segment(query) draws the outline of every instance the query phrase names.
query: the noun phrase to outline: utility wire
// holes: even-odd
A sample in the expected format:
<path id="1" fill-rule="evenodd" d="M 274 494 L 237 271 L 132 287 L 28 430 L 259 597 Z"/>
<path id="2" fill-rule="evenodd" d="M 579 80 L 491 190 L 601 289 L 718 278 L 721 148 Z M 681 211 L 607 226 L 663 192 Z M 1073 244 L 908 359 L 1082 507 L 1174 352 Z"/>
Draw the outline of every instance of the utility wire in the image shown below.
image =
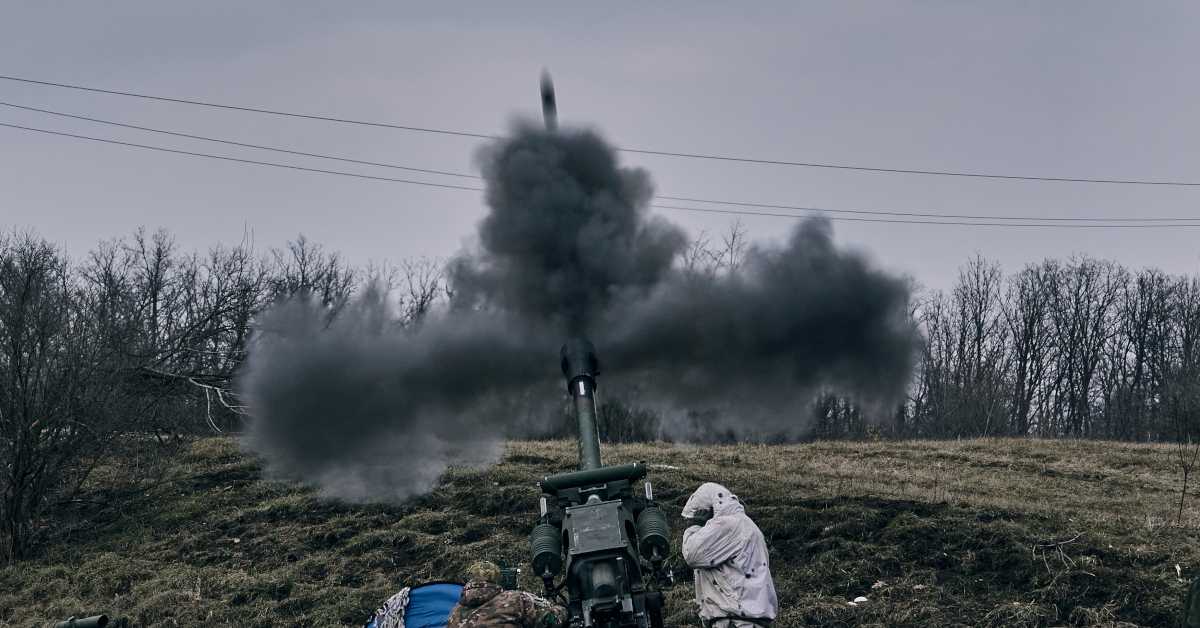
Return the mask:
<path id="1" fill-rule="evenodd" d="M 688 202 L 767 209 L 783 209 L 810 212 L 825 212 L 839 214 L 872 215 L 945 219 L 1054 221 L 1069 222 L 1180 222 L 1199 219 L 1193 217 L 1142 217 L 1138 218 L 1116 217 L 1062 217 L 986 215 L 847 209 L 824 209 L 816 207 L 664 195 L 655 195 L 658 199 Z M 16 104 L 0 101 L 1 106 L 136 130 L 248 148 L 357 164 L 448 176 L 481 180 L 479 176 L 466 173 L 429 169 L 308 152 L 166 130 Z"/>
<path id="2" fill-rule="evenodd" d="M 812 208 L 813 213 L 805 215 L 747 210 L 727 210 L 712 208 L 702 208 L 655 204 L 650 207 L 661 209 L 706 213 L 802 219 L 812 217 L 824 217 L 832 221 L 898 224 L 916 224 L 964 226 L 1041 228 L 1156 228 L 1179 227 L 1200 227 L 1200 222 L 1191 223 L 1123 224 L 1030 223 L 998 222 L 974 222 L 943 220 L 917 220 L 874 218 L 864 218 L 837 216 L 823 216 L 823 212 L 832 211 L 819 208 Z"/>
<path id="3" fill-rule="evenodd" d="M 831 210 L 805 206 L 708 199 L 703 198 L 656 195 L 659 199 L 754 208 L 795 210 L 800 211 L 823 211 L 850 214 L 881 215 L 903 217 L 920 217 L 945 219 L 950 218 L 980 220 L 1016 220 L 1066 222 L 1156 222 L 1171 223 L 1183 221 L 1198 221 L 1200 217 L 1146 217 L 1142 218 L 1114 217 L 1047 217 L 1031 215 L 1012 216 L 968 214 L 954 214 L 876 210 L 843 209 Z"/>
<path id="4" fill-rule="evenodd" d="M 86 116 L 55 111 L 0 101 L 1 106 L 113 126 L 161 134 L 249 148 L 358 164 L 432 174 L 475 179 L 481 178 L 471 174 L 412 167 L 394 164 L 348 158 L 255 144 L 191 134 L 124 123 Z"/>
<path id="5" fill-rule="evenodd" d="M 1060 177 L 1021 175 L 1006 175 L 976 172 L 906 169 L 862 166 L 843 164 L 778 160 L 743 157 L 624 148 L 619 148 L 622 152 L 756 164 L 788 166 L 884 173 L 941 176 L 985 179 L 1102 184 L 1117 184 L 1155 186 L 1200 187 L 1200 182 L 1160 180 L 1148 180 Z"/>
<path id="6" fill-rule="evenodd" d="M 498 139 L 499 136 L 451 130 L 439 129 L 348 119 L 326 116 L 297 113 L 242 106 L 229 105 L 196 100 L 158 96 L 122 91 L 105 89 L 0 75 L 0 80 L 5 80 L 54 87 L 167 102 L 287 117 L 393 129 L 469 137 L 481 139 Z"/>
<path id="7" fill-rule="evenodd" d="M 248 164 L 267 166 L 316 173 L 344 176 L 373 180 L 461 190 L 482 191 L 480 187 L 467 186 L 376 176 L 363 174 L 306 167 L 294 165 L 254 160 L 154 146 L 75 134 L 5 123 L 0 123 L 2 127 L 96 142 L 155 151 Z"/>
<path id="8" fill-rule="evenodd" d="M 961 221 L 834 217 L 824 216 L 825 209 L 813 208 L 814 213 L 805 215 L 786 213 L 710 208 L 704 208 L 651 204 L 653 208 L 704 213 L 780 217 L 798 219 L 821 216 L 833 221 L 876 223 L 1001 227 L 1084 228 L 1152 228 L 1175 227 L 1200 227 L 1200 223 L 1142 224 L 1074 224 L 969 222 Z M 483 191 L 483 188 L 377 176 L 341 171 L 314 168 L 182 150 L 95 137 L 0 122 L 0 127 L 140 149 L 247 164 L 273 167 L 306 172 L 351 177 L 360 179 L 417 185 L 457 190 Z"/>
<path id="9" fill-rule="evenodd" d="M 651 155 L 764 165 L 770 165 L 884 173 L 1027 181 L 1186 187 L 1200 187 L 1200 182 L 1188 181 L 1105 178 L 1084 178 L 999 174 L 964 171 L 932 170 L 877 167 L 820 162 L 793 161 L 737 156 L 631 148 L 617 148 L 624 152 Z M 0 75 L 1 80 L 167 102 L 271 115 L 355 125 L 484 139 L 500 139 L 497 135 L 445 129 L 412 126 L 275 110 L 153 95 L 31 79 L 20 77 Z"/>

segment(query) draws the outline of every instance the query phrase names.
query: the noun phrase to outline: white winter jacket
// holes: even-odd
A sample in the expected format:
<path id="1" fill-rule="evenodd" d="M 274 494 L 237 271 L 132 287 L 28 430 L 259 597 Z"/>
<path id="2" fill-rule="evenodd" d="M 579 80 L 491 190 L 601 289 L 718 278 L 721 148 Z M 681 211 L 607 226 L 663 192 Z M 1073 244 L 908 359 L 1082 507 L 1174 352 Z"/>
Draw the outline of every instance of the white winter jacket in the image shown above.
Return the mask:
<path id="1" fill-rule="evenodd" d="M 755 523 L 746 515 L 739 499 L 723 486 L 715 483 L 705 483 L 689 498 L 682 511 L 683 517 L 692 518 L 698 511 L 711 510 L 714 516 L 704 526 L 690 526 L 683 534 L 682 557 L 695 571 L 695 589 L 700 617 L 707 620 L 722 617 L 748 617 L 774 620 L 778 610 L 777 596 L 769 568 L 768 552 L 763 535 Z M 740 628 L 754 628 L 749 622 L 733 622 L 728 625 Z M 727 622 L 718 622 L 715 628 L 726 628 Z"/>

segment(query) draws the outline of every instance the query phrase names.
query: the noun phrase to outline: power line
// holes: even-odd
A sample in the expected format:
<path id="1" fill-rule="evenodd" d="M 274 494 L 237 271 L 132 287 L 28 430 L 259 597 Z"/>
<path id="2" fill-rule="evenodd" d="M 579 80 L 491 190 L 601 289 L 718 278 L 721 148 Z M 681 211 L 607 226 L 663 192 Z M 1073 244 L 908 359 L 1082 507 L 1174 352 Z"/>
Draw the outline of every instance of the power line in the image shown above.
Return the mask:
<path id="1" fill-rule="evenodd" d="M 892 211 L 886 210 L 828 209 L 805 206 L 665 195 L 655 195 L 658 199 L 766 209 L 784 209 L 808 212 L 945 219 L 1054 221 L 1069 222 L 1182 222 L 1198 219 L 1185 217 L 1140 217 L 1136 218 L 1118 217 L 1050 217 L 1023 215 L 1015 216 Z M 0 101 L 1 106 L 118 127 L 234 146 L 351 163 L 478 180 L 483 178 L 473 174 L 413 167 L 389 163 L 364 160 L 249 143 L 131 124 Z"/>
<path id="2" fill-rule="evenodd" d="M 1184 187 L 1200 187 L 1200 182 L 1187 181 L 1108 178 L 1086 178 L 1022 175 L 1012 175 L 965 171 L 932 170 L 878 167 L 821 162 L 795 161 L 738 156 L 619 147 L 618 150 L 629 153 L 753 164 L 842 170 L 863 172 L 1027 181 Z M 483 139 L 500 139 L 497 135 L 455 130 L 413 126 L 292 112 L 244 106 L 230 105 L 190 99 L 176 98 L 31 79 L 20 77 L 0 75 L 0 80 L 4 80 L 45 86 L 221 109 L 364 126 Z"/>
<path id="3" fill-rule="evenodd" d="M 823 217 L 833 221 L 874 223 L 1000 227 L 1089 228 L 1151 228 L 1174 227 L 1200 227 L 1200 223 L 1144 224 L 1070 224 L 969 222 L 963 221 L 891 219 L 873 218 L 831 217 L 823 215 L 827 210 L 820 208 L 812 208 L 813 213 L 802 215 L 786 213 L 710 208 L 700 208 L 655 204 L 650 204 L 653 208 L 683 211 L 719 214 L 779 217 L 798 219 L 813 217 Z M 377 176 L 341 171 L 322 169 L 181 150 L 24 126 L 0 122 L 0 127 L 108 144 L 188 156 L 206 158 L 238 163 L 273 167 L 299 171 L 357 178 L 378 181 L 418 185 L 457 190 L 483 191 L 483 188 Z"/>
<path id="4" fill-rule="evenodd" d="M 1006 175 L 976 172 L 928 170 L 874 167 L 843 164 L 792 161 L 693 153 L 688 153 L 625 148 L 619 148 L 624 152 L 654 155 L 756 164 L 788 166 L 883 173 L 941 176 L 985 179 L 1102 184 L 1117 184 L 1155 186 L 1200 187 L 1200 182 L 1157 180 L 1082 178 L 1018 175 Z"/>
<path id="5" fill-rule="evenodd" d="M 841 222 L 858 222 L 896 224 L 967 226 L 996 227 L 1053 228 L 1155 228 L 1178 227 L 1200 227 L 1200 222 L 1193 223 L 1121 224 L 1029 223 L 1001 222 L 975 222 L 944 220 L 917 220 L 874 218 L 862 218 L 838 216 L 834 217 L 823 216 L 829 220 Z M 788 218 L 799 219 L 813 217 L 821 217 L 822 213 L 814 213 L 806 215 L 745 210 L 726 210 L 711 208 L 702 208 L 652 204 L 653 208 L 695 212 L 722 214 Z M 814 207 L 813 212 L 825 212 L 832 211 Z"/>
<path id="6" fill-rule="evenodd" d="M 222 104 L 196 100 L 158 96 L 122 91 L 105 89 L 0 75 L 0 80 L 5 80 L 54 87 L 167 102 L 254 113 L 355 125 L 468 137 L 480 139 L 498 139 L 499 136 L 451 130 L 439 129 L 348 119 L 326 116 L 281 111 L 251 107 Z"/>
<path id="7" fill-rule="evenodd" d="M 481 191 L 484 188 L 377 176 L 363 174 L 306 167 L 294 165 L 254 160 L 182 150 L 95 137 L 5 123 L 0 123 L 2 127 L 96 142 L 155 151 L 241 163 L 274 167 L 308 172 L 343 176 L 382 181 L 460 190 Z"/>
<path id="8" fill-rule="evenodd" d="M 210 137 L 119 122 L 86 116 L 55 111 L 0 101 L 0 106 L 36 112 L 40 113 L 130 129 L 242 147 L 351 163 L 439 175 L 476 179 L 481 178 L 470 174 L 439 170 L 418 168 L 388 163 L 363 160 L 308 152 Z"/>
<path id="9" fill-rule="evenodd" d="M 692 211 L 696 213 L 747 216 L 770 216 L 796 220 L 820 216 L 832 221 L 847 222 L 867 222 L 890 223 L 894 225 L 940 225 L 970 227 L 1034 227 L 1057 228 L 1142 228 L 1165 227 L 1200 227 L 1200 222 L 1141 225 L 1126 223 L 1119 225 L 1080 225 L 1073 223 L 987 222 L 976 222 L 933 220 L 865 219 L 861 217 L 825 216 L 826 209 L 812 208 L 813 213 L 803 215 L 775 213 L 764 211 L 680 207 L 676 205 L 651 204 L 651 208 L 684 211 Z M 13 128 L 17 130 L 51 134 L 57 136 L 156 151 L 195 157 L 287 169 L 294 171 L 328 174 L 393 183 L 428 186 L 451 190 L 482 191 L 481 187 L 442 184 L 361 174 L 298 166 L 266 161 L 248 160 L 205 152 L 172 149 L 111 139 L 94 137 L 0 122 L 0 127 Z"/>
<path id="10" fill-rule="evenodd" d="M 795 210 L 800 211 L 827 211 L 850 214 L 878 215 L 904 217 L 947 218 L 981 220 L 1015 220 L 1069 222 L 1161 222 L 1168 223 L 1200 220 L 1196 217 L 1146 217 L 1142 218 L 1114 217 L 1047 217 L 1028 215 L 1009 216 L 997 215 L 962 214 L 951 214 L 920 212 L 910 212 L 883 210 L 868 210 L 848 209 L 826 210 L 805 206 L 708 199 L 703 198 L 656 195 L 659 199 L 754 208 Z"/>

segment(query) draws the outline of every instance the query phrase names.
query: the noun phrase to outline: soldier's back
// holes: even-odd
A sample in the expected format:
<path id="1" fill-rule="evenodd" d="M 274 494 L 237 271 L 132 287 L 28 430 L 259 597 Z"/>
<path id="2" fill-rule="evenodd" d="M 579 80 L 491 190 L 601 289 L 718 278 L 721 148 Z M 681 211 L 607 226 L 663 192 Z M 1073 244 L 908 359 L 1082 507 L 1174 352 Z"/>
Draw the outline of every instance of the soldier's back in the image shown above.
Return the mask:
<path id="1" fill-rule="evenodd" d="M 545 600 L 530 593 L 519 591 L 499 591 L 478 606 L 456 608 L 446 628 L 554 628 L 561 625 L 565 617 L 561 611 Z"/>

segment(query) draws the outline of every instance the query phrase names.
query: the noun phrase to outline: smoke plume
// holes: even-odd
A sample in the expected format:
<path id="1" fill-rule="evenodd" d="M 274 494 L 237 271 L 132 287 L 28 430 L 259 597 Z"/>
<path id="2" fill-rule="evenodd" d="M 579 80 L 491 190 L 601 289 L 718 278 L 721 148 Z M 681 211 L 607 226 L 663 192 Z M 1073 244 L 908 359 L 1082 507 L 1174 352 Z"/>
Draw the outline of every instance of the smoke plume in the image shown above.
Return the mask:
<path id="1" fill-rule="evenodd" d="M 383 294 L 372 287 L 332 319 L 321 304 L 300 298 L 274 307 L 263 316 L 239 385 L 254 415 L 244 443 L 265 456 L 270 473 L 318 485 L 325 494 L 352 501 L 399 500 L 427 491 L 449 464 L 480 465 L 496 461 L 509 426 L 517 424 L 518 413 L 541 400 L 526 393 L 535 381 L 551 382 L 556 349 L 551 340 L 526 333 L 519 324 L 502 315 L 483 316 L 470 313 L 433 317 L 416 329 L 399 328 Z"/>
<path id="2" fill-rule="evenodd" d="M 836 248 L 827 219 L 800 222 L 784 245 L 751 248 L 740 272 L 700 276 L 675 264 L 687 241 L 681 229 L 647 212 L 653 190 L 647 172 L 619 166 L 615 150 L 591 130 L 553 131 L 518 123 L 510 136 L 479 152 L 489 212 L 480 224 L 477 245 L 453 258 L 447 270 L 453 292 L 449 305 L 413 327 L 398 327 L 382 292 L 369 289 L 336 316 L 304 300 L 281 304 L 265 313 L 239 384 L 254 417 L 246 443 L 266 457 L 270 471 L 318 485 L 328 494 L 351 500 L 400 499 L 426 491 L 449 465 L 486 464 L 497 459 L 505 437 L 520 434 L 562 400 L 556 348 L 572 334 L 592 338 L 603 364 L 602 389 L 637 395 L 637 401 L 674 413 L 705 411 L 723 418 L 722 428 L 749 435 L 803 432 L 807 403 L 817 391 L 833 389 L 865 402 L 890 403 L 907 385 L 918 334 L 906 315 L 909 297 L 905 282 L 873 267 L 862 255 Z M 693 430 L 711 427 L 692 423 L 672 435 L 704 437 Z"/>
<path id="3" fill-rule="evenodd" d="M 646 212 L 653 188 L 645 170 L 618 167 L 614 150 L 592 131 L 549 132 L 528 124 L 519 124 L 510 139 L 485 148 L 479 155 L 490 211 L 479 226 L 480 250 L 457 258 L 450 267 L 459 307 L 475 307 L 484 304 L 506 310 L 524 318 L 551 324 L 568 334 L 588 333 L 591 322 L 613 307 L 631 301 L 660 283 L 670 273 L 672 262 L 687 240 L 680 229 Z"/>
<path id="4" fill-rule="evenodd" d="M 911 373 L 918 335 L 906 312 L 910 294 L 906 282 L 874 269 L 864 256 L 834 247 L 830 221 L 818 218 L 800 222 L 782 247 L 751 248 L 740 271 L 716 277 L 696 277 L 679 271 L 655 287 L 648 296 L 609 311 L 596 334 L 614 378 L 609 383 L 675 417 L 685 412 L 716 417 L 720 425 L 685 426 L 676 421 L 673 436 L 706 440 L 706 435 L 693 433 L 697 427 L 718 427 L 747 437 L 775 435 L 800 436 L 806 427 L 810 401 L 820 391 L 836 391 L 869 406 L 882 406 L 900 399 Z"/>

